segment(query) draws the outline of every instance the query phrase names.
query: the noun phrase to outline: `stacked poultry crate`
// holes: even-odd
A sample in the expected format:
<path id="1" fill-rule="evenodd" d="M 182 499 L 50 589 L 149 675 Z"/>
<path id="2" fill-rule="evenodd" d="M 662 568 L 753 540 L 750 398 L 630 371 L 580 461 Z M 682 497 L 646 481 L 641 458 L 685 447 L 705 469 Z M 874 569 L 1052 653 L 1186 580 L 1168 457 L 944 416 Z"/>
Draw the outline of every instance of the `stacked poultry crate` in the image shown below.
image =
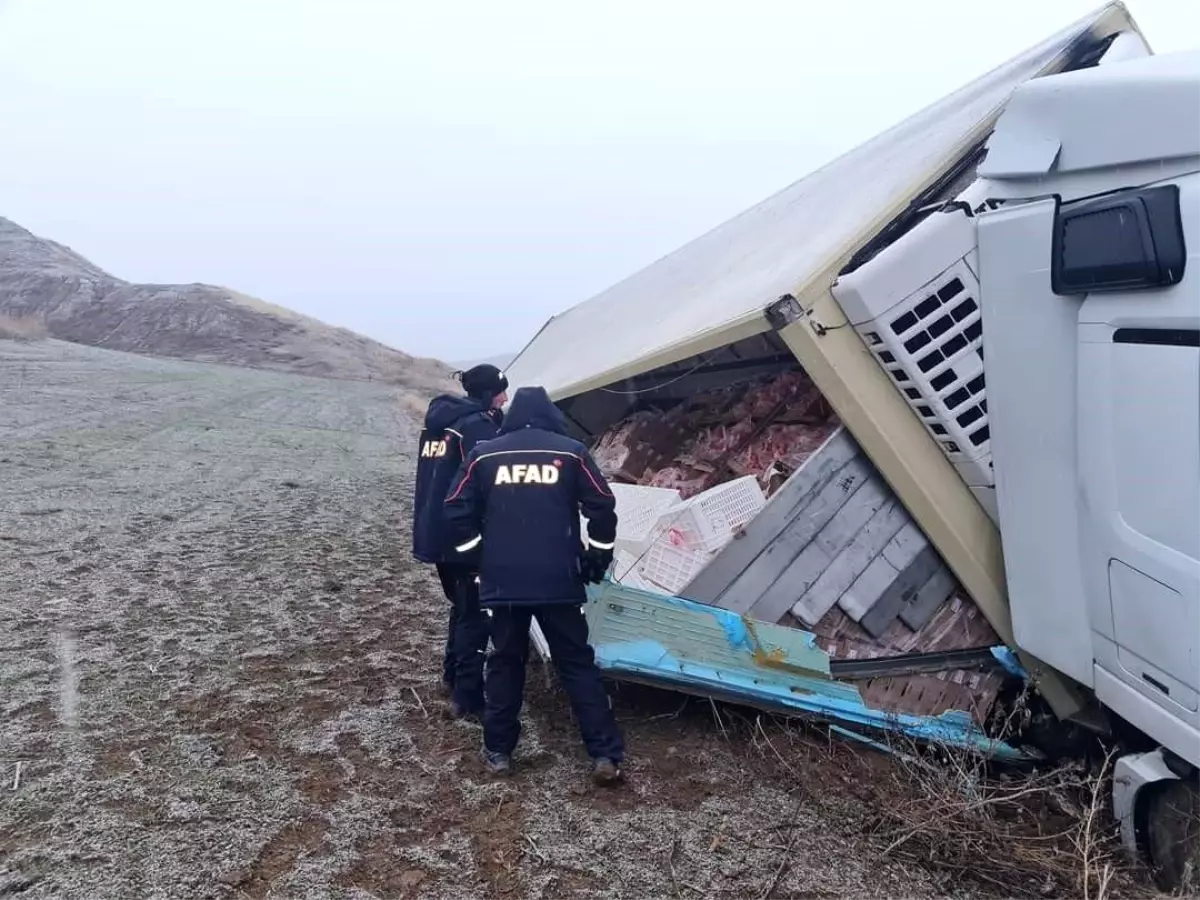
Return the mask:
<path id="1" fill-rule="evenodd" d="M 754 478 L 748 476 L 711 488 L 684 501 L 676 490 L 651 487 L 617 485 L 619 531 L 615 559 L 614 578 L 624 584 L 677 594 L 765 505 L 765 495 Z M 663 495 L 675 495 L 675 502 L 661 507 L 653 520 L 635 533 L 626 532 L 622 524 L 623 508 L 644 508 Z"/>
<path id="2" fill-rule="evenodd" d="M 635 410 L 596 438 L 592 452 L 616 493 L 619 527 L 613 579 L 625 585 L 702 602 L 758 620 L 800 628 L 813 634 L 816 645 L 838 660 L 870 660 L 907 653 L 953 651 L 999 644 L 998 636 L 959 587 L 936 552 L 840 423 L 806 374 L 796 368 L 692 395 L 671 405 Z M 932 716 L 953 709 L 969 711 L 982 723 L 992 708 L 1004 679 L 993 672 L 949 669 L 943 672 L 854 679 L 867 702 L 882 708 Z"/>
<path id="3" fill-rule="evenodd" d="M 618 505 L 619 528 L 614 577 L 623 584 L 677 594 L 760 512 L 770 494 L 836 430 L 838 424 L 825 400 L 803 372 L 791 370 L 767 377 L 698 394 L 666 410 L 649 409 L 636 412 L 601 435 L 593 449 L 594 458 L 613 483 Z"/>

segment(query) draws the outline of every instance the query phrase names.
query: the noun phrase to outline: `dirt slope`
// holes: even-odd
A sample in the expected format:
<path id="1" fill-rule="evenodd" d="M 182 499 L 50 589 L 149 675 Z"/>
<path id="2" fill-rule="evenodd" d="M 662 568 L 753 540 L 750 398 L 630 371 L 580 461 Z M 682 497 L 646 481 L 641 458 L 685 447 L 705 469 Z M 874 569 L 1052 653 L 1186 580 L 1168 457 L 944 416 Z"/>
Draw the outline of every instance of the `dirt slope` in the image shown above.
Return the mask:
<path id="1" fill-rule="evenodd" d="M 426 566 L 413 565 L 408 550 L 415 428 L 386 386 L 157 359 L 52 341 L 0 343 L 0 889 L 0 898 L 345 898 L 349 900 L 614 900 L 787 898 L 1080 896 L 1017 852 L 1061 855 L 1072 878 L 1076 859 L 1053 842 L 1064 827 L 1042 809 L 1030 844 L 1001 843 L 1010 875 L 997 878 L 979 828 L 992 814 L 952 821 L 964 837 L 954 854 L 922 840 L 924 822 L 997 803 L 974 774 L 947 767 L 949 790 L 933 793 L 935 814 L 909 794 L 913 773 L 889 757 L 857 755 L 844 743 L 745 710 L 626 685 L 613 685 L 614 707 L 629 744 L 628 784 L 613 792 L 592 789 L 570 710 L 552 676 L 532 661 L 515 778 L 489 781 L 478 762 L 479 728 L 447 720 L 437 690 L 447 607 Z M 879 827 L 885 810 L 908 811 L 900 830 Z M 1111 896 L 1138 896 L 1114 881 Z"/>
<path id="2" fill-rule="evenodd" d="M 381 381 L 429 394 L 448 388 L 449 367 L 435 360 L 416 358 L 357 334 L 225 288 L 202 284 L 174 285 L 133 284 L 116 278 L 65 246 L 37 236 L 10 221 L 0 218 L 0 315 L 41 317 L 54 337 L 72 342 L 143 354 L 214 362 L 342 379 Z"/>
<path id="3" fill-rule="evenodd" d="M 479 728 L 445 720 L 436 688 L 446 605 L 425 567 L 412 565 L 407 552 L 413 430 L 385 386 L 305 378 L 139 357 L 54 342 L 0 344 L 0 382 L 21 386 L 0 408 L 0 533 L 0 593 L 7 601 L 0 654 L 0 894 L 24 897 L 357 898 L 568 898 L 932 896 L 936 885 L 925 875 L 875 858 L 881 848 L 856 838 L 852 820 L 838 821 L 813 784 L 778 765 L 771 751 L 723 733 L 704 706 L 683 716 L 678 695 L 621 689 L 617 708 L 631 748 L 628 787 L 611 793 L 593 790 L 565 698 L 534 664 L 517 775 L 510 783 L 489 782 L 477 760 Z"/>

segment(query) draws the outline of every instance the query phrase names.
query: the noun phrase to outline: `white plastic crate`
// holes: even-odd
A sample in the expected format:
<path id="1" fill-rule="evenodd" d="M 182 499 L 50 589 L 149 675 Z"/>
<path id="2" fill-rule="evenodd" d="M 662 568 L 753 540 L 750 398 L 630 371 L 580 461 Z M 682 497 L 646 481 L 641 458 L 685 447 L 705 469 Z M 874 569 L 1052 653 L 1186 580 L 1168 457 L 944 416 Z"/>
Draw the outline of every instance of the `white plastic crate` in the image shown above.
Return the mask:
<path id="1" fill-rule="evenodd" d="M 635 485 L 614 483 L 609 484 L 615 497 L 618 520 L 617 538 L 623 542 L 636 543 L 643 540 L 662 513 L 680 503 L 682 498 L 677 490 Z"/>
<path id="2" fill-rule="evenodd" d="M 736 532 L 747 525 L 765 506 L 766 498 L 755 476 L 745 476 L 712 488 L 662 513 L 648 537 L 656 543 L 666 541 L 676 546 L 698 551 L 712 552 L 720 549 L 733 539 Z"/>
<path id="3" fill-rule="evenodd" d="M 615 483 L 609 483 L 616 501 L 617 522 L 616 547 L 635 554 L 642 549 L 651 530 L 662 513 L 680 503 L 682 497 L 677 490 Z M 581 534 L 586 542 L 587 520 L 581 515 Z"/>
<path id="4" fill-rule="evenodd" d="M 654 542 L 641 557 L 636 568 L 637 572 L 654 586 L 675 595 L 686 586 L 715 556 L 714 552 L 699 550 L 677 545 L 664 538 Z"/>
<path id="5" fill-rule="evenodd" d="M 637 555 L 619 548 L 614 553 L 614 559 L 611 571 L 614 580 L 624 583 L 627 578 L 636 574 Z"/>
<path id="6" fill-rule="evenodd" d="M 618 549 L 614 555 L 614 564 L 611 571 L 612 579 L 623 585 L 644 590 L 657 591 L 662 589 L 648 581 L 638 569 L 639 557 L 633 553 Z"/>

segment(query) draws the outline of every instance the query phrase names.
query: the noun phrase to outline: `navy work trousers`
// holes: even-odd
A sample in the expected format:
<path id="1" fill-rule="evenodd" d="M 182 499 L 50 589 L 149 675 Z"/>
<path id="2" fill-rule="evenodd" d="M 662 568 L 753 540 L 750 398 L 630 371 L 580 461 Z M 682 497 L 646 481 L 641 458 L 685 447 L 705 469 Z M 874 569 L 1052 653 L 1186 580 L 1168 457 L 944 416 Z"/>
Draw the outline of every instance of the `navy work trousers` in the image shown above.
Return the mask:
<path id="1" fill-rule="evenodd" d="M 473 571 L 465 567 L 451 564 L 437 564 L 437 571 L 450 606 L 447 638 L 443 666 L 443 679 L 452 688 L 454 701 L 467 712 L 478 713 L 484 709 L 484 661 L 489 636 L 488 615 L 479 606 L 479 587 Z"/>
<path id="2" fill-rule="evenodd" d="M 517 744 L 520 732 L 519 718 L 522 705 L 530 641 L 529 632 L 532 619 L 536 617 L 549 646 L 551 656 L 567 694 L 589 756 L 593 759 L 607 758 L 620 764 L 624 754 L 623 742 L 588 641 L 588 625 L 581 606 L 577 604 L 504 605 L 493 605 L 492 630 L 493 652 L 488 664 L 486 709 L 484 719 L 484 743 L 489 751 L 511 755 Z"/>

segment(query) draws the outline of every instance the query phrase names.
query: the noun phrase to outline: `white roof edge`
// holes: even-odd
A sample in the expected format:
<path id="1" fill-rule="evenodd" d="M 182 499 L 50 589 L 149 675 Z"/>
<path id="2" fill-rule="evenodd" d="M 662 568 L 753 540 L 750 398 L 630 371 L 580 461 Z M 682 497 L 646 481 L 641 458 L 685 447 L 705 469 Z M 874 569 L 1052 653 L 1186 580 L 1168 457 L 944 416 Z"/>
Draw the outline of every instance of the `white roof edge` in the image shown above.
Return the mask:
<path id="1" fill-rule="evenodd" d="M 978 173 L 990 179 L 1043 179 L 1074 172 L 1192 157 L 1200 154 L 1200 49 L 1157 56 L 1146 56 L 1027 82 L 1016 88 L 989 141 L 989 154 Z M 1039 160 L 1027 151 L 1032 146 L 1054 147 L 1054 152 Z"/>
<path id="2" fill-rule="evenodd" d="M 518 352 L 514 355 L 505 368 L 504 373 L 507 377 L 507 371 L 538 338 L 551 324 L 555 317 L 552 314 L 541 326 Z"/>
<path id="3" fill-rule="evenodd" d="M 512 386 L 543 384 L 555 400 L 566 399 L 769 330 L 763 310 L 783 293 L 804 293 L 821 274 L 862 245 L 991 127 L 1015 88 L 1032 78 L 1058 70 L 1067 51 L 1087 32 L 1101 38 L 1122 31 L 1140 32 L 1124 4 L 1116 1 L 1101 8 L 768 198 L 595 296 L 550 319 L 506 369 Z"/>

